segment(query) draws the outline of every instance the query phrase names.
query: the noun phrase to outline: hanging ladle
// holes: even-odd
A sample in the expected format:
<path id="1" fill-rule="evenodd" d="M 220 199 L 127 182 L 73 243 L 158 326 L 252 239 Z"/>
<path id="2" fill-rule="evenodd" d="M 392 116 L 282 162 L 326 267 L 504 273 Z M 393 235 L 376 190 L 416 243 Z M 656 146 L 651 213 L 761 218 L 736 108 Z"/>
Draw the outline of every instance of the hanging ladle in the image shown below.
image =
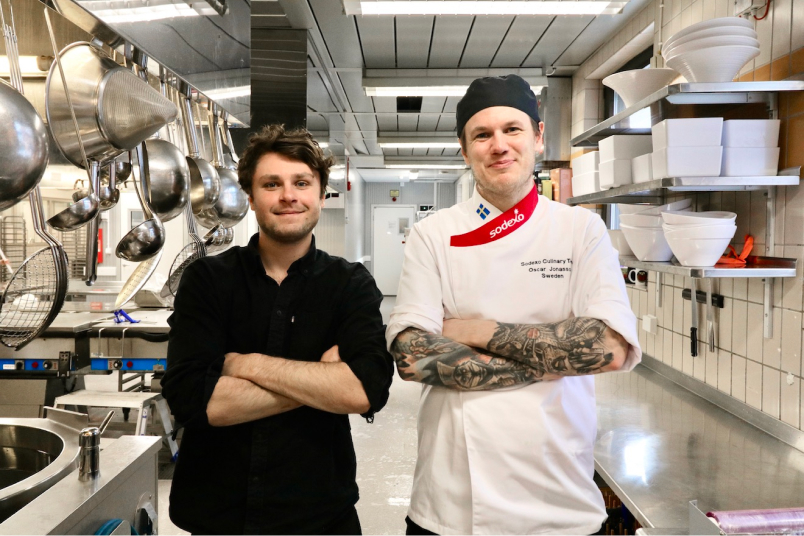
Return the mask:
<path id="1" fill-rule="evenodd" d="M 89 175 L 89 189 L 86 197 L 74 203 L 48 220 L 50 226 L 61 231 L 73 231 L 92 221 L 98 215 L 100 199 L 95 191 L 91 174 L 91 170 L 80 133 L 79 125 L 76 117 L 66 79 L 61 63 L 60 54 L 50 25 L 49 14 L 45 11 L 47 20 L 53 52 L 65 93 L 66 99 L 75 130 L 84 166 Z"/>
<path id="2" fill-rule="evenodd" d="M 105 211 L 114 207 L 119 200 L 120 193 L 116 186 L 117 176 L 117 164 L 121 164 L 116 161 L 112 161 L 109 165 L 109 173 L 108 184 L 99 186 L 98 194 L 101 211 Z"/>
<path id="3" fill-rule="evenodd" d="M 140 186 L 136 177 L 133 181 L 146 220 L 129 231 L 119 242 L 116 249 L 116 256 L 132 262 L 142 262 L 155 256 L 163 247 L 165 240 L 165 232 L 163 224 L 157 215 L 153 213 L 145 196 L 146 191 L 150 196 L 150 179 L 149 175 L 147 149 L 144 142 L 136 147 Z"/>

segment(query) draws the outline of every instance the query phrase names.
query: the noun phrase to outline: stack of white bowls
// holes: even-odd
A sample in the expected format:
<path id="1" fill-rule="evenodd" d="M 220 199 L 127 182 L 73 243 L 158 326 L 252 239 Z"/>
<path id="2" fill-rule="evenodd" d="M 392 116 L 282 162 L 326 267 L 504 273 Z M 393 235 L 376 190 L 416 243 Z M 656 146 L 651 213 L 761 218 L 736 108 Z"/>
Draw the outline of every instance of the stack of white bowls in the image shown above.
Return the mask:
<path id="1" fill-rule="evenodd" d="M 705 21 L 691 25 L 670 37 L 663 46 L 662 53 L 666 65 L 682 74 L 690 82 L 731 82 L 747 62 L 759 55 L 760 45 L 751 22 L 738 17 L 725 17 Z"/>
<path id="2" fill-rule="evenodd" d="M 681 212 L 690 210 L 691 199 L 686 199 L 681 201 L 659 206 L 648 207 L 636 205 L 620 205 L 620 228 L 628 245 L 639 261 L 657 261 L 662 262 L 669 261 L 674 254 L 664 236 L 662 212 L 666 211 Z"/>
<path id="3" fill-rule="evenodd" d="M 732 212 L 713 211 L 709 212 L 690 212 L 666 211 L 662 213 L 664 236 L 673 253 L 681 265 L 685 266 L 706 267 L 715 265 L 728 246 L 736 231 L 736 214 Z"/>

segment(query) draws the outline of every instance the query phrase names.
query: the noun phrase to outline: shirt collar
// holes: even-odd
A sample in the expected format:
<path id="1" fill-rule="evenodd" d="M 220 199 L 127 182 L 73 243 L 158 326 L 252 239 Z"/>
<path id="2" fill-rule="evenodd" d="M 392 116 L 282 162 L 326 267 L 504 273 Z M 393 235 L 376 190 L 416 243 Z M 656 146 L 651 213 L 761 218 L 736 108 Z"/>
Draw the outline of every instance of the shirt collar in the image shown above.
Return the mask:
<path id="1" fill-rule="evenodd" d="M 302 257 L 293 262 L 288 270 L 289 274 L 293 272 L 300 271 L 305 275 L 309 274 L 312 268 L 316 258 L 316 254 L 317 250 L 315 242 L 315 234 L 311 238 L 311 244 L 307 253 Z M 254 261 L 254 267 L 264 275 L 265 271 L 260 254 L 259 247 L 259 232 L 251 237 L 248 244 L 245 249 L 248 254 Z"/>

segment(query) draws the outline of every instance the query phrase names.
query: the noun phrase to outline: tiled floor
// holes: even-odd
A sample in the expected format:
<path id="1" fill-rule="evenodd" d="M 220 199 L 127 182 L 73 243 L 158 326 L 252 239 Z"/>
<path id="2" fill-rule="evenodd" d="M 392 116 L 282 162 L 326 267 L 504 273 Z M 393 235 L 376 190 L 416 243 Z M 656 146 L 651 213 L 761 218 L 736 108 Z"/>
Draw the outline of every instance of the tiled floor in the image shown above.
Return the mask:
<path id="1" fill-rule="evenodd" d="M 357 507 L 364 534 L 404 534 L 405 528 L 404 520 L 409 502 L 417 448 L 416 415 L 421 389 L 420 385 L 401 381 L 395 376 L 388 403 L 370 425 L 358 415 L 351 416 L 352 432 L 358 462 L 357 479 L 361 497 Z M 158 493 L 159 532 L 164 535 L 188 534 L 171 523 L 168 513 L 171 479 L 160 479 Z M 116 378 L 110 377 L 93 377 L 91 389 L 103 389 L 116 390 Z M 116 415 L 107 435 L 118 436 L 129 432 L 120 415 Z M 165 447 L 160 455 L 160 478 L 170 475 L 169 452 Z M 384 322 L 388 323 L 388 316 L 393 306 L 394 297 L 387 297 L 381 306 Z M 93 411 L 93 419 L 100 420 L 105 414 L 105 410 Z M 128 422 L 135 422 L 137 413 L 133 411 Z"/>

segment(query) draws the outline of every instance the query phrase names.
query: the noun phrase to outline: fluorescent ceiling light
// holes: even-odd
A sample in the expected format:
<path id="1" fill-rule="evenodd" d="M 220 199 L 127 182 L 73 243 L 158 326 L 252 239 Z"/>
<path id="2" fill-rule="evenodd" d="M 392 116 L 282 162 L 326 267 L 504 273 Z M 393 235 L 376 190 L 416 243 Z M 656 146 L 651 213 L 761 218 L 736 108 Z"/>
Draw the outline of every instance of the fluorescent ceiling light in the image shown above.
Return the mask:
<path id="1" fill-rule="evenodd" d="M 384 168 L 391 169 L 437 169 L 465 169 L 468 167 L 466 165 L 450 164 L 423 164 L 419 165 L 415 164 L 387 164 Z"/>
<path id="2" fill-rule="evenodd" d="M 324 148 L 328 148 L 330 143 L 326 142 L 321 141 L 323 142 L 318 142 L 319 147 Z"/>
<path id="3" fill-rule="evenodd" d="M 509 15 L 589 15 L 616 14 L 621 12 L 627 1 L 590 1 L 586 0 L 568 1 L 544 0 L 540 1 L 524 0 L 490 1 L 460 0 L 438 0 L 412 1 L 384 0 L 370 1 L 345 0 L 346 15 Z"/>
<path id="4" fill-rule="evenodd" d="M 386 142 L 378 143 L 379 147 L 384 148 L 456 148 L 460 148 L 459 142 L 445 141 L 441 142 Z"/>
<path id="5" fill-rule="evenodd" d="M 456 96 L 460 97 L 464 95 L 469 85 L 457 85 L 455 86 L 387 86 L 383 87 L 369 86 L 364 86 L 366 96 L 383 97 L 414 96 Z M 539 94 L 543 86 L 530 86 L 535 94 Z M 370 79 L 363 81 L 370 83 Z"/>
<path id="6" fill-rule="evenodd" d="M 202 91 L 203 94 L 211 99 L 217 100 L 249 96 L 251 95 L 251 88 L 249 84 L 248 86 L 240 86 L 207 90 Z"/>

